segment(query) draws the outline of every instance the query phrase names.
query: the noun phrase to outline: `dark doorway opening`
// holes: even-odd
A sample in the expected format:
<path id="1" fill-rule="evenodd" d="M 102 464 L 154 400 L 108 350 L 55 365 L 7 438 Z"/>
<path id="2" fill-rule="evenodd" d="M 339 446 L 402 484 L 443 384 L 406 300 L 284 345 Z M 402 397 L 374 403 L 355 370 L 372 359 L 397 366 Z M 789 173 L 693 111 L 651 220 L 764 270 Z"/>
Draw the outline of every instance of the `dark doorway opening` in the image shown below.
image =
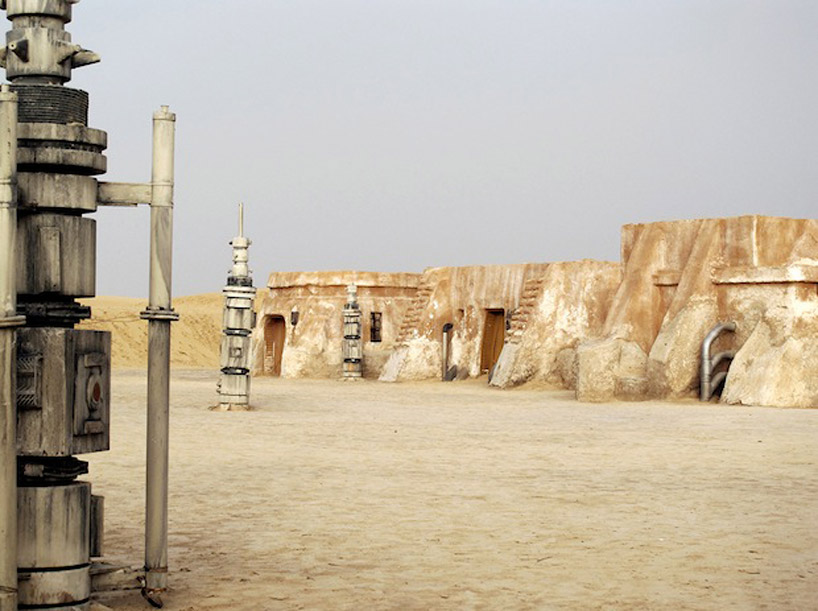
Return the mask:
<path id="1" fill-rule="evenodd" d="M 286 337 L 286 324 L 283 316 L 266 316 L 264 324 L 264 357 L 263 370 L 266 375 L 275 376 L 281 376 L 281 366 L 283 350 Z"/>
<path id="2" fill-rule="evenodd" d="M 481 373 L 489 373 L 496 363 L 502 350 L 505 336 L 505 313 L 503 309 L 487 309 L 485 321 L 481 354 Z"/>
<path id="3" fill-rule="evenodd" d="M 382 312 L 371 312 L 370 317 L 370 342 L 376 343 L 382 341 Z"/>

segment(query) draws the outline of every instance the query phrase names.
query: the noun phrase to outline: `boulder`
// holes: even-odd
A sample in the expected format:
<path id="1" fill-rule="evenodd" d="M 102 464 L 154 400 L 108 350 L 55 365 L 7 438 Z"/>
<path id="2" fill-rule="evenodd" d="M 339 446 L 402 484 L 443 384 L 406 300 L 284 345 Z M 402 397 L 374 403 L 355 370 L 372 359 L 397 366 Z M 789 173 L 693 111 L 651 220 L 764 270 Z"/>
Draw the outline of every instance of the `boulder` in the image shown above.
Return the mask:
<path id="1" fill-rule="evenodd" d="M 818 335 L 818 303 L 795 303 L 773 307 L 767 310 L 734 359 L 729 370 L 722 401 L 729 404 L 757 405 L 783 407 L 818 407 L 818 376 L 814 375 L 818 367 L 818 343 L 814 340 Z"/>

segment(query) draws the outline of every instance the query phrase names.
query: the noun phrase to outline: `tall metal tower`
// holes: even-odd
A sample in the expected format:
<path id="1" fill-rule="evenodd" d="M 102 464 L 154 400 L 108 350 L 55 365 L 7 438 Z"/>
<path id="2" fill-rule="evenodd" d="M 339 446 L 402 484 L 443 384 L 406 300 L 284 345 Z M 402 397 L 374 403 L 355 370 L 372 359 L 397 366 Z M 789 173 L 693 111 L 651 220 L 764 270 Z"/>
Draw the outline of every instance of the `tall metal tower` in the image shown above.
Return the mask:
<path id="1" fill-rule="evenodd" d="M 110 333 L 73 328 L 91 312 L 76 300 L 95 295 L 96 265 L 96 222 L 87 216 L 101 205 L 151 204 L 151 297 L 143 317 L 149 320 L 148 480 L 146 523 L 146 595 L 157 598 L 167 580 L 167 430 L 170 321 L 176 318 L 170 302 L 173 181 L 174 116 L 165 106 L 154 115 L 154 157 L 151 183 L 99 183 L 96 177 L 106 171 L 107 133 L 87 126 L 88 93 L 65 86 L 75 68 L 98 62 L 99 56 L 73 43 L 65 27 L 78 0 L 0 0 L 12 25 L 0 54 L 9 84 L 0 91 L 0 433 L 0 611 L 24 609 L 88 609 L 91 591 L 90 559 L 102 554 L 102 497 L 91 496 L 91 484 L 77 479 L 88 472 L 88 464 L 75 455 L 108 450 L 110 431 Z"/>
<path id="2" fill-rule="evenodd" d="M 357 287 L 354 283 L 347 286 L 347 302 L 344 306 L 343 313 L 343 379 L 358 379 L 363 377 L 363 354 L 361 337 L 362 333 L 361 312 L 357 300 Z"/>
<path id="3" fill-rule="evenodd" d="M 255 321 L 255 316 L 253 306 L 256 293 L 248 263 L 248 249 L 252 242 L 244 236 L 244 223 L 243 204 L 239 204 L 239 217 L 238 234 L 230 243 L 233 250 L 233 264 L 223 291 L 224 297 L 223 328 L 221 347 L 221 373 L 218 386 L 219 400 L 219 408 L 223 410 L 245 410 L 249 408 L 250 380 L 251 336 Z"/>

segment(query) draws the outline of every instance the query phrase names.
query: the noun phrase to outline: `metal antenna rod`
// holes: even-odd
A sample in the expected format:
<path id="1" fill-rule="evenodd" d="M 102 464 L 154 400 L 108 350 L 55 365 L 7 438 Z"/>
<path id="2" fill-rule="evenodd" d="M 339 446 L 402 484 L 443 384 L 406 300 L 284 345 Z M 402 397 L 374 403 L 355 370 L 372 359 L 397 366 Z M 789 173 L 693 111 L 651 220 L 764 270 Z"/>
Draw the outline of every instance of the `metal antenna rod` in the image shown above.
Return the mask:
<path id="1" fill-rule="evenodd" d="M 244 237 L 243 226 L 244 228 L 244 220 L 243 203 L 239 203 L 239 226 L 238 237 Z"/>

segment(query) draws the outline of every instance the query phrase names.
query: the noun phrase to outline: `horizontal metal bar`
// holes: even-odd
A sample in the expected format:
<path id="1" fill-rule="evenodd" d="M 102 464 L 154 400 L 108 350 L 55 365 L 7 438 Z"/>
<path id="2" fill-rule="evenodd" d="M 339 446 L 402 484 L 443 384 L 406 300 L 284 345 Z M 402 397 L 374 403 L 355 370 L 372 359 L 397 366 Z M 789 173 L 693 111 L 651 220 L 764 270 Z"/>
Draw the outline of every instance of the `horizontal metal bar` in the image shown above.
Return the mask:
<path id="1" fill-rule="evenodd" d="M 101 206 L 136 206 L 142 204 L 150 205 L 152 197 L 152 189 L 150 183 L 128 183 L 98 182 L 98 190 L 97 203 Z"/>

